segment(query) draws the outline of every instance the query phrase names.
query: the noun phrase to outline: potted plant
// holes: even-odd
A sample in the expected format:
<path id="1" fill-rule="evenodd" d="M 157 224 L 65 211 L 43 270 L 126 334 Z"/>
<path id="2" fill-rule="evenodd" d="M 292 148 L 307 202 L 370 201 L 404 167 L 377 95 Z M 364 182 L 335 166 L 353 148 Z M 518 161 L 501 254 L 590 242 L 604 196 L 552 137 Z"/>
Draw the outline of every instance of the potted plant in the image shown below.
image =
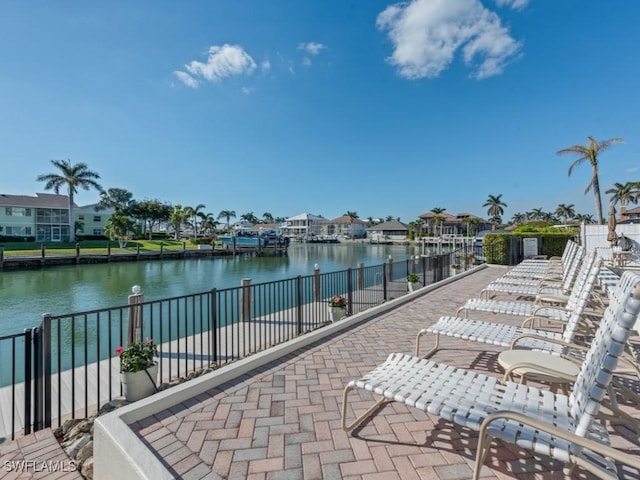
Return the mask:
<path id="1" fill-rule="evenodd" d="M 116 349 L 115 354 L 119 356 L 120 360 L 120 377 L 125 398 L 129 401 L 135 401 L 150 395 L 158 391 L 156 384 L 158 369 L 158 364 L 153 360 L 157 355 L 157 346 L 150 338 L 142 342 L 135 342 L 124 348 L 121 346 Z"/>
<path id="2" fill-rule="evenodd" d="M 345 317 L 347 313 L 346 310 L 348 303 L 347 298 L 340 295 L 336 295 L 331 297 L 329 301 L 329 312 L 330 320 L 333 322 L 337 321 Z"/>
<path id="3" fill-rule="evenodd" d="M 462 265 L 461 264 L 453 263 L 455 264 L 451 264 L 451 267 L 453 275 L 456 275 L 462 269 Z"/>
<path id="4" fill-rule="evenodd" d="M 420 285 L 420 278 L 418 274 L 414 273 L 411 273 L 407 275 L 407 279 L 408 289 L 411 293 L 412 292 L 418 289 Z"/>

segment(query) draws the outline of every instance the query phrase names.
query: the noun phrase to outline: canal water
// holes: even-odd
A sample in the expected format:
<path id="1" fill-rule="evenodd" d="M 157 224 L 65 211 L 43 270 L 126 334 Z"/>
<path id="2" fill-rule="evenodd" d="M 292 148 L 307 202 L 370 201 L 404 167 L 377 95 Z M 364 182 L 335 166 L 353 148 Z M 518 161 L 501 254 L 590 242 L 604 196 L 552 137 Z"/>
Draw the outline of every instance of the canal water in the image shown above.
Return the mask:
<path id="1" fill-rule="evenodd" d="M 389 245 L 342 244 L 291 244 L 287 256 L 245 256 L 139 262 L 131 262 L 89 265 L 50 267 L 40 270 L 0 272 L 0 336 L 22 332 L 26 328 L 40 325 L 43 312 L 58 315 L 125 305 L 133 285 L 140 285 L 147 301 L 207 291 L 213 288 L 226 288 L 239 286 L 242 279 L 251 278 L 253 283 L 258 283 L 312 274 L 316 263 L 323 273 L 346 269 L 362 263 L 366 266 L 384 263 L 390 257 L 399 261 L 420 253 L 418 247 Z"/>

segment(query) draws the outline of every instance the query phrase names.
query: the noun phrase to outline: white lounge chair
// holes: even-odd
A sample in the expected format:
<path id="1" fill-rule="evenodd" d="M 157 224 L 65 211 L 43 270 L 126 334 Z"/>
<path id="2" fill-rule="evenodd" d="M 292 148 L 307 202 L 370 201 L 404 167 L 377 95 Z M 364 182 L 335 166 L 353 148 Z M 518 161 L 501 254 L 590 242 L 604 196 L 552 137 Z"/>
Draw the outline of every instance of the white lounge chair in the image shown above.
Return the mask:
<path id="1" fill-rule="evenodd" d="M 603 261 L 593 252 L 583 262 L 577 279 L 568 295 L 551 295 L 552 290 L 545 288 L 540 289 L 533 302 L 529 301 L 523 301 L 501 300 L 481 298 L 472 298 L 468 300 L 456 311 L 456 316 L 463 316 L 467 318 L 469 311 L 479 311 L 524 316 L 539 316 L 553 318 L 557 320 L 566 319 L 571 311 L 575 309 L 579 298 L 583 297 L 588 301 L 593 298 L 592 303 L 596 309 L 603 309 L 603 303 L 599 296 L 594 292 Z M 558 307 L 549 307 L 553 304 L 561 306 Z"/>
<path id="2" fill-rule="evenodd" d="M 617 478 L 615 460 L 640 470 L 640 459 L 609 447 L 607 428 L 602 423 L 594 421 L 621 353 L 640 312 L 640 276 L 626 271 L 619 285 L 619 294 L 611 300 L 569 396 L 559 394 L 514 382 L 500 383 L 499 378 L 461 368 L 457 368 L 407 354 L 395 353 L 390 355 L 385 362 L 359 379 L 350 381 L 344 390 L 342 410 L 342 429 L 351 431 L 387 402 L 396 401 L 446 419 L 454 423 L 480 432 L 473 477 L 477 480 L 491 442 L 495 438 L 566 463 L 571 470 L 576 464 L 602 478 Z M 363 389 L 381 397 L 379 401 L 349 425 L 346 420 L 348 412 L 348 396 L 355 389 Z"/>
<path id="3" fill-rule="evenodd" d="M 528 317 L 521 327 L 500 323 L 482 321 L 456 316 L 443 316 L 433 325 L 420 330 L 417 335 L 415 355 L 430 358 L 438 349 L 441 335 L 511 348 L 514 342 L 522 336 L 531 337 L 527 343 L 521 340 L 520 347 L 547 350 L 556 354 L 566 353 L 566 348 L 542 340 L 548 339 L 568 343 L 572 342 L 583 321 L 583 316 L 600 268 L 600 260 L 595 260 L 582 287 L 574 289 L 566 308 L 553 308 L 525 302 L 502 302 L 489 300 L 473 299 L 461 308 L 470 309 L 477 305 L 478 310 L 515 315 L 522 315 Z M 529 328 L 536 320 L 545 320 L 561 323 L 564 328 L 562 333 Z M 426 334 L 435 334 L 435 345 L 424 355 L 420 355 L 420 340 Z"/>
<path id="4" fill-rule="evenodd" d="M 515 294 L 525 296 L 534 296 L 541 293 L 552 295 L 569 295 L 570 291 L 577 280 L 580 269 L 589 256 L 585 256 L 581 261 L 573 263 L 570 269 L 562 279 L 561 285 L 555 286 L 546 286 L 511 284 L 500 282 L 493 282 L 488 284 L 480 293 L 480 298 L 489 298 L 499 293 L 509 294 L 510 295 Z"/>

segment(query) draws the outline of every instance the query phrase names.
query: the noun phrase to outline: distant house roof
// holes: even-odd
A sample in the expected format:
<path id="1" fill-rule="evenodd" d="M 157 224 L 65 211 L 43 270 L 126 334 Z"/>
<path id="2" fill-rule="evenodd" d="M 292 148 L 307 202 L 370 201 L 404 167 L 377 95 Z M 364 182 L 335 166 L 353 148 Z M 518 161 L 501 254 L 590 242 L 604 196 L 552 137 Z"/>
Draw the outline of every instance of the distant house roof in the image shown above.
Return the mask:
<path id="1" fill-rule="evenodd" d="M 260 223 L 261 224 L 256 224 L 252 226 L 249 230 L 255 231 L 268 230 L 276 230 L 279 228 L 279 224 L 273 223 L 268 223 L 264 224 Z"/>
<path id="2" fill-rule="evenodd" d="M 624 216 L 630 214 L 640 214 L 640 207 L 634 207 L 636 208 L 626 210 L 624 213 L 621 213 L 621 216 Z"/>
<path id="3" fill-rule="evenodd" d="M 358 218 L 353 218 L 346 215 L 344 215 L 336 218 L 332 220 L 331 219 L 331 223 L 342 224 L 365 224 L 368 222 L 363 221 Z"/>
<path id="4" fill-rule="evenodd" d="M 286 219 L 287 221 L 306 220 L 325 220 L 323 217 L 310 214 L 305 212 L 292 217 L 290 217 Z"/>
<path id="5" fill-rule="evenodd" d="M 0 194 L 0 205 L 5 206 L 44 208 L 53 208 L 68 209 L 69 205 L 68 206 L 69 197 L 65 195 L 50 194 L 44 193 L 36 193 L 36 196 Z M 74 202 L 74 207 L 78 207 L 77 206 Z"/>
<path id="6" fill-rule="evenodd" d="M 389 222 L 384 222 L 371 227 L 366 230 L 374 231 L 408 231 L 409 229 L 407 225 L 397 221 L 387 221 Z"/>

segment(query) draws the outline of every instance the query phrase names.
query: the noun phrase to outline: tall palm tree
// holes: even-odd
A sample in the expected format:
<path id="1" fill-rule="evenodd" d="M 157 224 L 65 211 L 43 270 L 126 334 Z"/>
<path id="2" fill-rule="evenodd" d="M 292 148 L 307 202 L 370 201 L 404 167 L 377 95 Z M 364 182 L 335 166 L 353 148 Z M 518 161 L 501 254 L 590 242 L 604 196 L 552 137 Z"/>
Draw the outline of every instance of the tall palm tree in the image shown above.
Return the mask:
<path id="1" fill-rule="evenodd" d="M 201 223 L 201 227 L 203 232 L 210 233 L 215 230 L 217 224 L 215 216 L 211 213 L 207 213 L 205 214 L 201 214 L 203 215 Z"/>
<path id="2" fill-rule="evenodd" d="M 495 229 L 497 225 L 501 223 L 504 212 L 504 207 L 509 206 L 501 200 L 502 194 L 498 195 L 489 195 L 487 199 L 483 205 L 483 207 L 488 207 L 487 214 L 492 217 L 490 221 L 493 225 L 493 229 Z"/>
<path id="3" fill-rule="evenodd" d="M 569 177 L 575 167 L 585 162 L 589 162 L 592 168 L 592 177 L 590 182 L 585 189 L 585 195 L 593 188 L 595 203 L 595 213 L 600 224 L 604 223 L 598 173 L 598 155 L 615 143 L 623 142 L 625 139 L 617 137 L 601 141 L 595 140 L 592 136 L 588 136 L 588 145 L 574 145 L 561 150 L 556 153 L 559 155 L 574 154 L 579 156 L 570 166 L 568 170 Z"/>
<path id="4" fill-rule="evenodd" d="M 74 222 L 74 217 L 73 213 L 74 205 L 74 196 L 80 188 L 87 190 L 94 188 L 101 193 L 103 189 L 97 181 L 100 177 L 100 175 L 88 169 L 88 166 L 84 163 L 71 164 L 70 160 L 51 160 L 51 163 L 60 170 L 60 173 L 52 173 L 39 175 L 36 180 L 45 182 L 45 190 L 53 189 L 57 195 L 62 187 L 66 187 L 68 196 L 69 206 L 69 217 L 68 221 L 69 229 L 69 242 L 75 241 Z"/>
<path id="5" fill-rule="evenodd" d="M 559 217 L 563 218 L 563 224 L 567 224 L 568 219 L 573 218 L 575 214 L 574 204 L 568 204 L 570 205 L 563 204 L 559 204 L 557 210 L 556 208 L 555 214 Z"/>
<path id="6" fill-rule="evenodd" d="M 592 215 L 588 214 L 576 214 L 573 218 L 574 220 L 579 222 L 581 223 L 583 222 L 587 224 L 591 224 L 595 222 Z"/>
<path id="7" fill-rule="evenodd" d="M 534 208 L 530 213 L 530 218 L 534 220 L 542 220 L 544 217 L 544 210 L 541 208 Z"/>
<path id="8" fill-rule="evenodd" d="M 353 211 L 348 211 L 343 214 L 345 216 L 347 216 L 352 220 L 359 218 L 357 212 Z"/>
<path id="9" fill-rule="evenodd" d="M 232 210 L 224 210 L 219 213 L 217 218 L 219 219 L 224 218 L 226 219 L 226 231 L 229 232 L 230 224 L 230 218 L 236 218 L 236 212 Z"/>

